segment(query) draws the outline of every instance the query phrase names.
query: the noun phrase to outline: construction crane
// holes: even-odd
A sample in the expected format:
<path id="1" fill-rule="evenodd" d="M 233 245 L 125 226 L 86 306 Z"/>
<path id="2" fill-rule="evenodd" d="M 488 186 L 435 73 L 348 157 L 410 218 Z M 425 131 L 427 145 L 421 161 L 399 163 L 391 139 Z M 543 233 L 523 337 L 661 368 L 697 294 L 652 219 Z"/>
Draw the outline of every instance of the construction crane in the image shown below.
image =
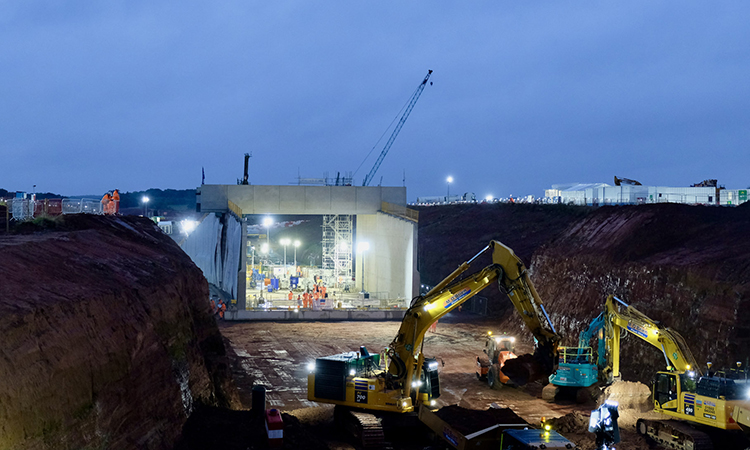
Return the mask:
<path id="1" fill-rule="evenodd" d="M 369 186 L 374 176 L 404 124 L 422 93 L 433 71 L 428 69 L 428 73 L 418 87 L 412 96 L 404 113 L 401 117 L 394 130 L 389 138 L 371 170 L 364 178 L 362 186 Z"/>

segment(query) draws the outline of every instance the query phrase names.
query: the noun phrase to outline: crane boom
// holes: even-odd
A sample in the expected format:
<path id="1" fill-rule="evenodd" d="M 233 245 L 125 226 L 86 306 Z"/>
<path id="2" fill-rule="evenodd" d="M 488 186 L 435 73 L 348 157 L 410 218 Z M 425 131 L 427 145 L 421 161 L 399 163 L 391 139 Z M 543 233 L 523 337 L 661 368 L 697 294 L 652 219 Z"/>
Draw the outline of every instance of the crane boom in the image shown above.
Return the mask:
<path id="1" fill-rule="evenodd" d="M 374 176 L 377 171 L 404 124 L 422 93 L 433 71 L 428 69 L 428 73 L 420 84 L 415 92 L 412 96 L 404 113 L 401 117 L 394 130 L 389 138 L 371 170 L 365 177 L 363 181 L 363 186 L 369 186 Z"/>

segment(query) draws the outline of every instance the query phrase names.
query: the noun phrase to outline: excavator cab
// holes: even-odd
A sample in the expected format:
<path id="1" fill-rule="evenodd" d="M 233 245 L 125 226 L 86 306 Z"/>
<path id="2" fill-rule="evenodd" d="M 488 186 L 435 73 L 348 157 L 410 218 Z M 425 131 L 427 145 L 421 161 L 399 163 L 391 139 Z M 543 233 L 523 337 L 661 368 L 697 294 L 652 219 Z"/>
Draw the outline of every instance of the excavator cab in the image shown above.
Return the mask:
<path id="1" fill-rule="evenodd" d="M 486 380 L 489 386 L 492 387 L 497 383 L 506 384 L 510 384 L 510 379 L 502 373 L 502 368 L 507 360 L 516 359 L 515 348 L 515 337 L 505 334 L 499 335 L 495 335 L 490 331 L 487 332 L 483 353 L 487 356 L 481 355 L 476 357 L 477 367 L 476 375 L 479 380 Z"/>
<path id="2" fill-rule="evenodd" d="M 671 372 L 658 372 L 653 385 L 653 398 L 656 409 L 659 409 L 669 411 L 677 411 L 678 405 L 678 401 L 680 390 L 680 384 L 677 373 Z"/>

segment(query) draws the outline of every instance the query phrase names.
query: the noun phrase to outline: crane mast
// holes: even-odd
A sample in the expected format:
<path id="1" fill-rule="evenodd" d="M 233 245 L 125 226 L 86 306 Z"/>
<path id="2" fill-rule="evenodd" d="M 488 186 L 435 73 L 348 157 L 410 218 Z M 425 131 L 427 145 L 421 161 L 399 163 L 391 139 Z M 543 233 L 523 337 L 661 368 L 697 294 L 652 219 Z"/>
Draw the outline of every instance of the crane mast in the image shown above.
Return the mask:
<path id="1" fill-rule="evenodd" d="M 410 100 L 406 109 L 377 159 L 374 165 L 370 171 L 365 177 L 363 181 L 363 186 L 369 186 L 374 176 L 377 171 L 404 124 L 422 93 L 433 71 L 428 69 L 428 73 L 420 84 Z"/>

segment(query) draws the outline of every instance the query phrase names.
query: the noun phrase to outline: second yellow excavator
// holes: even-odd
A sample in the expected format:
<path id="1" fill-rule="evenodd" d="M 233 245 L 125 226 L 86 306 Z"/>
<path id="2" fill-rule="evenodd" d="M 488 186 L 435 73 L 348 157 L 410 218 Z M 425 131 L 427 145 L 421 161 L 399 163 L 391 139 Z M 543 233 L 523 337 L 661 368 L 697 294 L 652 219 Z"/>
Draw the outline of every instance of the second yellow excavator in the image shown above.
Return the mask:
<path id="1" fill-rule="evenodd" d="M 603 378 L 613 380 L 620 379 L 620 342 L 623 331 L 638 337 L 660 350 L 665 359 L 667 369 L 656 373 L 652 386 L 653 410 L 677 420 L 660 420 L 638 419 L 636 426 L 638 433 L 646 436 L 668 448 L 684 450 L 711 450 L 715 448 L 706 432 L 700 430 L 701 427 L 724 430 L 739 430 L 745 421 L 741 416 L 743 411 L 750 411 L 749 379 L 747 371 L 736 370 L 723 372 L 714 372 L 709 369 L 706 375 L 702 373 L 683 337 L 674 330 L 661 326 L 641 312 L 614 296 L 609 296 L 606 301 L 604 323 L 607 356 L 605 365 L 602 369 Z"/>

